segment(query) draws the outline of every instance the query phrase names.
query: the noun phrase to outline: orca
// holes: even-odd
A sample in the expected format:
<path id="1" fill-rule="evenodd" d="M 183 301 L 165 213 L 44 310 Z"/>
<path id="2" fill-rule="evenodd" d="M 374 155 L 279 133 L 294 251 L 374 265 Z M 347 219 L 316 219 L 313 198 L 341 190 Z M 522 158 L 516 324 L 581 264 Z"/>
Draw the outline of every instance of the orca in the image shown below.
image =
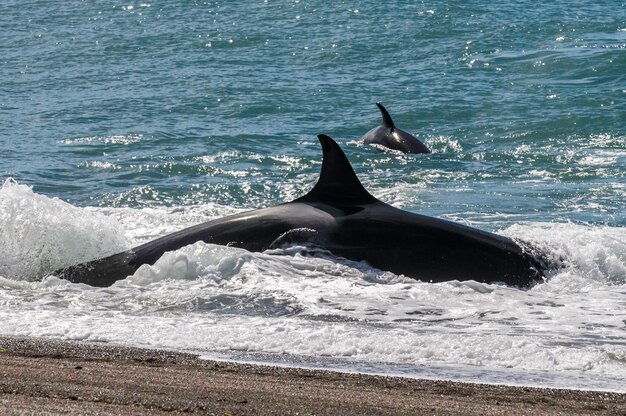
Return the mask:
<path id="1" fill-rule="evenodd" d="M 355 261 L 363 261 L 375 268 L 427 282 L 458 281 L 473 280 L 486 283 L 501 283 L 525 288 L 543 280 L 547 265 L 540 257 L 534 257 L 531 247 L 505 237 L 449 221 L 400 210 L 375 198 L 361 184 L 345 154 L 333 139 L 325 135 L 318 135 L 324 153 L 319 180 L 307 194 L 287 203 L 241 213 L 210 221 L 161 237 L 124 252 L 57 271 L 55 275 L 73 282 L 97 286 L 107 286 L 132 274 L 143 264 L 153 265 L 164 253 L 201 241 L 206 243 L 239 247 L 255 253 L 292 244 L 311 244 L 329 251 L 334 255 Z"/>
<path id="2" fill-rule="evenodd" d="M 382 115 L 382 123 L 378 126 L 368 132 L 361 138 L 365 144 L 375 144 L 406 153 L 431 153 L 428 147 L 411 134 L 396 127 L 389 113 L 381 103 L 376 103 Z"/>

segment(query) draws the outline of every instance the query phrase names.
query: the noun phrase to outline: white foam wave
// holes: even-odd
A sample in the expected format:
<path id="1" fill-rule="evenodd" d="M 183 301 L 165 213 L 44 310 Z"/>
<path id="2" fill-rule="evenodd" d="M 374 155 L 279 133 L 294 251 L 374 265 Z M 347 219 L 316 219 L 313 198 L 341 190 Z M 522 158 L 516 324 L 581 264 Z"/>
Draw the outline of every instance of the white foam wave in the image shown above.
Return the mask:
<path id="1" fill-rule="evenodd" d="M 71 145 L 80 144 L 86 145 L 84 144 L 116 144 L 127 145 L 141 141 L 144 137 L 141 135 L 132 135 L 120 135 L 98 136 L 94 136 L 82 137 L 71 139 L 64 139 L 59 143 Z"/>
<path id="2" fill-rule="evenodd" d="M 563 260 L 566 267 L 560 270 L 555 276 L 562 285 L 566 279 L 579 281 L 586 285 L 595 283 L 612 284 L 626 284 L 626 228 L 602 226 L 598 227 L 569 223 L 526 223 L 514 225 L 505 230 L 506 235 L 528 241 L 541 250 L 551 254 L 553 260 Z"/>
<path id="3" fill-rule="evenodd" d="M 580 346 L 555 342 L 551 335 L 540 332 L 521 336 L 501 335 L 494 331 L 424 329 L 403 325 L 373 325 L 350 322 L 321 322 L 304 320 L 294 317 L 268 319 L 263 317 L 194 315 L 156 316 L 103 313 L 81 314 L 77 311 L 37 310 L 26 315 L 0 312 L 6 331 L 20 335 L 52 337 L 187 351 L 221 353 L 255 353 L 317 357 L 332 357 L 364 362 L 406 364 L 416 367 L 434 364 L 450 364 L 472 366 L 478 374 L 486 374 L 491 369 L 542 370 L 575 375 L 586 374 L 591 388 L 605 377 L 621 378 L 625 373 L 624 350 L 619 344 L 600 348 L 592 343 Z M 31 319 L 32 325 L 24 326 L 23 322 L 26 317 Z"/>
<path id="4" fill-rule="evenodd" d="M 424 283 L 371 268 L 364 263 L 339 259 L 317 249 L 295 247 L 258 253 L 200 242 L 166 254 L 152 266 L 143 266 L 132 276 L 107 288 L 96 288 L 48 277 L 38 282 L 17 280 L 10 273 L 31 274 L 29 263 L 33 261 L 38 269 L 49 267 L 44 259 L 73 260 L 85 253 L 71 254 L 77 238 L 90 254 L 125 248 L 128 240 L 135 243 L 234 211 L 228 207 L 206 206 L 150 209 L 82 209 L 33 193 L 30 188 L 7 181 L 1 191 L 0 220 L 11 228 L 2 238 L 14 245 L 0 248 L 8 278 L 0 278 L 0 331 L 4 334 L 54 337 L 199 352 L 207 355 L 244 353 L 313 357 L 407 366 L 460 365 L 475 368 L 475 375 L 489 369 L 560 372 L 596 380 L 626 377 L 626 351 L 624 347 L 626 314 L 626 233 L 623 228 L 590 226 L 570 223 L 523 223 L 506 228 L 503 234 L 531 243 L 565 265 L 554 272 L 548 281 L 527 291 L 473 282 Z M 101 243 L 123 234 L 120 228 L 125 228 L 125 240 L 118 243 Z M 23 229 L 29 235 L 45 234 L 46 238 L 28 238 L 19 241 Z M 15 258 L 12 268 L 5 266 L 7 258 Z M 65 248 L 50 254 L 50 246 Z"/>
<path id="5" fill-rule="evenodd" d="M 153 265 L 143 265 L 132 276 L 127 279 L 129 283 L 139 285 L 146 285 L 168 279 L 178 279 L 191 280 L 201 278 L 219 283 L 236 275 L 246 259 L 250 257 L 250 253 L 244 250 L 202 243 L 198 242 L 175 251 L 166 253 Z"/>
<path id="6" fill-rule="evenodd" d="M 19 184 L 8 178 L 0 189 L 0 265 L 0 276 L 22 279 L 37 279 L 58 268 L 124 250 L 129 246 L 121 228 L 117 222 L 91 209 L 77 208 L 56 198 L 50 198 L 33 192 L 31 187 Z"/>

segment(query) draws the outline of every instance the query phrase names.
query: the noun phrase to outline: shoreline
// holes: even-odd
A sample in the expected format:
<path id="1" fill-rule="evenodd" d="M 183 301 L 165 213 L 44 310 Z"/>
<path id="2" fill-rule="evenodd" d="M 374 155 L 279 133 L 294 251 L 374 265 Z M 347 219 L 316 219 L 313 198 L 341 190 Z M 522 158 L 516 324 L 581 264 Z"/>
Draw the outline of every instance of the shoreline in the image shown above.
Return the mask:
<path id="1" fill-rule="evenodd" d="M 622 415 L 626 413 L 626 394 L 608 392 L 496 385 L 369 375 L 363 374 L 206 360 L 192 354 L 53 339 L 0 336 L 0 413 L 5 415 L 78 413 L 85 414 L 173 414 L 184 413 L 226 415 L 313 414 L 317 415 L 450 414 L 504 415 L 509 414 L 593 414 Z"/>

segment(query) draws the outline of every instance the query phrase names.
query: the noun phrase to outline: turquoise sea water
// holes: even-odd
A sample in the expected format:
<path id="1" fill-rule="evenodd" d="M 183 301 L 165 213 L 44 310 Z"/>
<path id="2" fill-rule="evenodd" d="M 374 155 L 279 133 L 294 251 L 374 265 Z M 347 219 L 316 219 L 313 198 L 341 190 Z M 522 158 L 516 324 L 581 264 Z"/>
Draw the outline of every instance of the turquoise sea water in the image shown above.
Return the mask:
<path id="1" fill-rule="evenodd" d="M 3 153 L 0 174 L 34 186 L 34 190 L 84 206 L 148 206 L 216 202 L 248 208 L 279 202 L 294 196 L 285 190 L 286 185 L 308 188 L 321 156 L 314 135 L 323 132 L 344 142 L 354 140 L 379 122 L 376 100 L 385 103 L 398 125 L 417 135 L 434 149 L 432 157 L 391 155 L 349 144 L 346 148 L 358 172 L 375 192 L 398 182 L 424 190 L 424 197 L 415 197 L 407 206 L 438 214 L 484 211 L 512 214 L 537 220 L 561 219 L 625 225 L 624 176 L 626 137 L 626 14 L 623 2 L 537 5 L 532 2 L 512 2 L 497 6 L 487 2 L 430 3 L 396 2 L 369 4 L 358 2 L 258 2 L 241 4 L 204 2 L 161 3 L 59 2 L 14 3 L 2 5 L 2 93 L 0 135 Z"/>
<path id="2" fill-rule="evenodd" d="M 447 365 L 548 373 L 571 371 L 583 378 L 574 386 L 620 389 L 617 379 L 626 375 L 626 20 L 626 4 L 622 1 L 537 3 L 528 1 L 504 2 L 323 2 L 319 1 L 165 2 L 49 1 L 0 3 L 0 183 L 7 181 L 0 192 L 0 304 L 2 333 L 76 338 L 215 353 L 289 354 L 300 357 L 342 357 L 415 375 L 417 365 Z M 314 186 L 322 156 L 315 134 L 324 133 L 337 139 L 366 187 L 380 199 L 407 210 L 467 223 L 476 227 L 530 240 L 568 259 L 569 268 L 535 291 L 521 292 L 485 285 L 398 283 L 396 276 L 374 279 L 357 267 L 296 257 L 251 254 L 205 245 L 165 262 L 164 275 L 139 275 L 108 293 L 50 279 L 29 284 L 60 265 L 99 256 L 207 219 L 291 200 Z M 357 139 L 381 121 L 375 102 L 383 102 L 399 127 L 415 134 L 434 151 L 429 155 L 403 155 L 362 145 Z M 177 333 L 168 340 L 160 333 L 120 330 L 131 322 L 152 322 L 155 331 L 169 331 L 180 314 L 195 325 L 213 325 L 202 338 Z M 279 326 L 292 339 L 339 340 L 335 348 L 281 342 Z M 489 379 L 471 370 L 447 370 L 433 377 Z M 180 280 L 174 267 L 181 256 L 199 266 Z M 407 340 L 392 352 L 382 348 L 392 335 Z M 315 270 L 315 284 L 302 286 L 303 270 Z M 537 384 L 536 378 L 515 376 L 511 383 Z M 379 304 L 387 292 L 386 300 L 404 298 L 400 305 Z M 223 341 L 208 341 L 210 331 L 217 331 Z M 104 308 L 111 313 L 109 326 L 102 324 Z M 589 371 L 594 380 L 606 377 L 605 385 L 584 379 Z M 58 206 L 56 197 L 74 206 Z M 367 287 L 356 294 L 352 285 Z M 265 328 L 258 337 L 249 331 Z"/>

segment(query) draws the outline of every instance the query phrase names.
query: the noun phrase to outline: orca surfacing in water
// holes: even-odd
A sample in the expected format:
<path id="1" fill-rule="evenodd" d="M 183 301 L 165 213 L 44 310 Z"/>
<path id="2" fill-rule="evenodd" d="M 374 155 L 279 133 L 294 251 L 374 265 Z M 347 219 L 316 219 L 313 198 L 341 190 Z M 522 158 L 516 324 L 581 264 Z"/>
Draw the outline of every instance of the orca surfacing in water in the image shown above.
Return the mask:
<path id="1" fill-rule="evenodd" d="M 412 213 L 395 208 L 375 198 L 361 184 L 343 151 L 333 139 L 325 135 L 318 135 L 323 151 L 323 160 L 319 181 L 309 193 L 291 202 L 229 216 L 204 223 L 167 235 L 119 254 L 59 270 L 55 274 L 69 281 L 97 286 L 107 286 L 132 274 L 143 264 L 153 264 L 165 253 L 199 241 L 214 244 L 235 246 L 254 252 L 259 252 L 290 243 L 312 243 L 327 249 L 335 255 L 357 261 L 365 261 L 371 266 L 427 282 L 439 282 L 453 280 L 473 280 L 486 283 L 500 282 L 521 287 L 528 287 L 542 280 L 546 265 L 511 239 L 449 221 Z"/>
<path id="2" fill-rule="evenodd" d="M 391 149 L 400 151 L 404 153 L 431 153 L 428 147 L 411 134 L 396 127 L 391 117 L 383 105 L 379 102 L 376 103 L 381 113 L 382 117 L 382 123 L 362 136 L 362 139 L 365 144 L 377 144 Z"/>

